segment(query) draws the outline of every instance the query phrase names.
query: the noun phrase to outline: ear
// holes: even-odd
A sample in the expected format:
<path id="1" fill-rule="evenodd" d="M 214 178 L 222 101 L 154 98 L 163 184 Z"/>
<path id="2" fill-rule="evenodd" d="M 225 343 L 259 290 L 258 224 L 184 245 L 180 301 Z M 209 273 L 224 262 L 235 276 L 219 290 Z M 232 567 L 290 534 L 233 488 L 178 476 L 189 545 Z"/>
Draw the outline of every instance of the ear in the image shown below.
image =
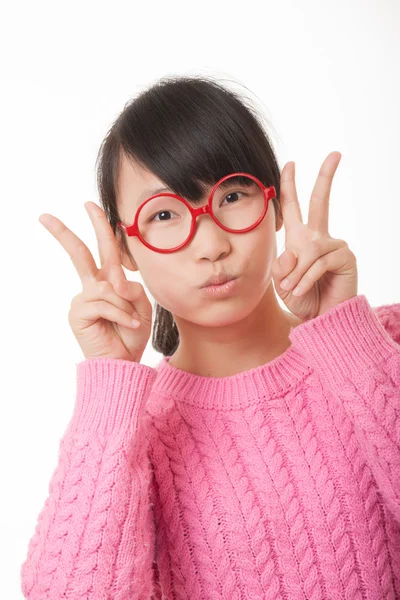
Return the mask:
<path id="1" fill-rule="evenodd" d="M 276 226 L 276 231 L 278 231 L 282 228 L 283 224 L 283 218 L 279 215 L 277 211 L 275 209 Z M 275 206 L 273 207 L 275 208 Z"/>
<path id="2" fill-rule="evenodd" d="M 126 251 L 122 242 L 121 233 L 117 232 L 116 234 L 117 244 L 120 256 L 121 264 L 128 270 L 133 271 L 137 271 L 139 270 L 136 263 Z"/>
<path id="3" fill-rule="evenodd" d="M 133 271 L 138 271 L 138 268 L 136 264 L 124 251 L 120 251 L 121 260 L 121 264 L 128 270 Z"/>
<path id="4" fill-rule="evenodd" d="M 283 219 L 281 217 L 277 216 L 276 223 L 276 231 L 278 231 L 282 228 L 283 224 Z"/>

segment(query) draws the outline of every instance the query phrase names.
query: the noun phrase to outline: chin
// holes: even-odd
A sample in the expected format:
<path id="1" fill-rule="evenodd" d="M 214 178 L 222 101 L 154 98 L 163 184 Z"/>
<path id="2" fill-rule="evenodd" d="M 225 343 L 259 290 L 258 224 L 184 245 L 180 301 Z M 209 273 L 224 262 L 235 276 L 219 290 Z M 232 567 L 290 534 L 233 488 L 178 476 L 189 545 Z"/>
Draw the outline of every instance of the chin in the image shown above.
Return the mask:
<path id="1" fill-rule="evenodd" d="M 195 312 L 191 313 L 190 321 L 200 326 L 212 328 L 234 326 L 238 324 L 248 317 L 253 312 L 254 308 L 249 310 L 248 304 L 244 305 L 240 308 L 237 304 L 234 306 L 228 307 L 222 303 L 218 306 L 215 306 L 213 310 L 208 308 L 198 312 L 195 319 L 194 316 Z"/>

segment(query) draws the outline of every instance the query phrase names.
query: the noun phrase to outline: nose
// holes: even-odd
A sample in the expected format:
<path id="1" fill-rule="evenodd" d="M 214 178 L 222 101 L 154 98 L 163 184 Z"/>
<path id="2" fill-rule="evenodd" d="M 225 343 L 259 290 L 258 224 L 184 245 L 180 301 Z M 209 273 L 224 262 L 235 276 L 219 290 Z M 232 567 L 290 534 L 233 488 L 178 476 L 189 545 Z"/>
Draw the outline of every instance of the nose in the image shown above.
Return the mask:
<path id="1" fill-rule="evenodd" d="M 195 209 L 196 214 L 194 235 L 190 243 L 195 245 L 198 254 L 211 260 L 217 260 L 221 255 L 225 255 L 229 251 L 230 245 L 226 232 L 219 226 L 210 213 L 209 207 L 204 206 L 199 208 Z M 208 213 L 208 218 L 198 220 L 197 217 L 206 215 Z M 203 232 L 199 231 L 203 226 Z"/>
<path id="2" fill-rule="evenodd" d="M 209 222 L 210 226 L 216 228 L 216 231 L 222 232 L 223 230 L 219 225 L 217 221 L 215 221 L 211 212 L 209 204 L 201 207 L 194 209 L 193 213 L 195 225 L 195 236 L 198 231 L 202 221 Z M 208 215 L 208 218 L 199 220 L 198 217 L 203 217 L 204 215 Z"/>

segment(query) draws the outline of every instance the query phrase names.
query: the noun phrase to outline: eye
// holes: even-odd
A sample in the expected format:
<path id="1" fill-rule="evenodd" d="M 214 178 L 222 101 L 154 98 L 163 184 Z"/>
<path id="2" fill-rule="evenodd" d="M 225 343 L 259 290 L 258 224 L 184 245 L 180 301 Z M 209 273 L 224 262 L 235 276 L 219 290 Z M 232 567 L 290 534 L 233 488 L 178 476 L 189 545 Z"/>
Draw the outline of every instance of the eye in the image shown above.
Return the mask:
<path id="1" fill-rule="evenodd" d="M 235 191 L 236 192 L 231 192 L 224 197 L 224 199 L 240 194 L 247 195 L 243 192 L 239 192 Z M 233 202 L 228 202 L 231 203 L 235 203 Z"/>
<path id="2" fill-rule="evenodd" d="M 155 221 L 157 216 L 160 215 L 175 214 L 171 212 L 173 211 L 165 210 L 164 211 L 160 211 L 157 213 L 155 213 L 155 215 L 149 219 L 149 222 Z M 168 219 L 160 219 L 159 222 L 162 221 L 167 221 L 172 219 L 166 218 Z"/>

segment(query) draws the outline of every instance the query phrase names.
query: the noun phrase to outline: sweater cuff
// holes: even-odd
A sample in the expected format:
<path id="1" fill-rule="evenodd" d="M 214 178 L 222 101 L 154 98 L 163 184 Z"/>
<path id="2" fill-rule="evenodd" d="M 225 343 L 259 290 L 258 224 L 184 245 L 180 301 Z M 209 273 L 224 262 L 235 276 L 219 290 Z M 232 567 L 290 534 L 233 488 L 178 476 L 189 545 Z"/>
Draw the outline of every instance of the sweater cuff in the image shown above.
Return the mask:
<path id="1" fill-rule="evenodd" d="M 340 383 L 347 378 L 358 379 L 363 377 L 366 370 L 375 366 L 385 360 L 391 354 L 400 352 L 400 348 L 386 331 L 365 295 L 357 295 L 352 298 L 339 304 L 322 315 L 301 324 L 291 330 L 289 338 L 293 345 L 307 358 L 309 363 L 322 377 L 323 381 L 328 381 L 333 385 Z"/>
<path id="2" fill-rule="evenodd" d="M 98 434 L 107 434 L 136 428 L 138 418 L 147 399 L 157 374 L 155 369 L 139 363 L 120 359 L 106 358 L 85 359 L 77 365 L 76 401 L 72 418 L 67 431 L 71 432 L 89 430 Z"/>

